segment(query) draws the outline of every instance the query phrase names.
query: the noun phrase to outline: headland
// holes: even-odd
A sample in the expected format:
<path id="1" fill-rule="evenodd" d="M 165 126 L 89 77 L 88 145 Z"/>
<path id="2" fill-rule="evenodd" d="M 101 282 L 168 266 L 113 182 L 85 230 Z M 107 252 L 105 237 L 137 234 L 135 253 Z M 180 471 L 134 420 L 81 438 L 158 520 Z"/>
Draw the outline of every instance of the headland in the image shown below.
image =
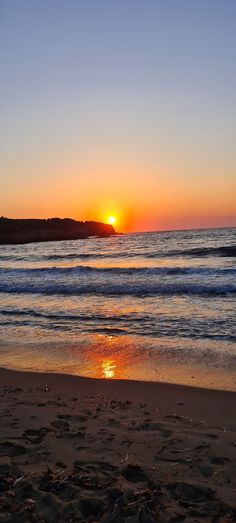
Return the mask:
<path id="1" fill-rule="evenodd" d="M 21 244 L 35 242 L 58 241 L 84 239 L 92 236 L 103 237 L 107 237 L 116 234 L 113 226 L 112 225 L 94 221 L 77 221 L 69 218 L 59 219 L 61 218 L 39 219 L 12 219 L 1 217 L 0 220 L 0 245 L 9 244 Z"/>

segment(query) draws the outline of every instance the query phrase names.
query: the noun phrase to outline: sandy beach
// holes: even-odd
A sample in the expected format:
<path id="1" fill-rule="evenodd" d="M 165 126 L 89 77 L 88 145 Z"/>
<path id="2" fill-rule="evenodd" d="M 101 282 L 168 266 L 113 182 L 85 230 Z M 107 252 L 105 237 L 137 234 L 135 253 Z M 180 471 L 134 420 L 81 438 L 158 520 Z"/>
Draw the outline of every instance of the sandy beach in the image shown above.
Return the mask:
<path id="1" fill-rule="evenodd" d="M 236 479 L 235 475 L 236 449 L 236 393 L 207 390 L 175 385 L 141 382 L 90 379 L 64 375 L 52 374 L 24 373 L 1 369 L 0 446 L 0 522 L 76 522 L 156 522 L 207 522 L 232 523 L 236 521 Z"/>

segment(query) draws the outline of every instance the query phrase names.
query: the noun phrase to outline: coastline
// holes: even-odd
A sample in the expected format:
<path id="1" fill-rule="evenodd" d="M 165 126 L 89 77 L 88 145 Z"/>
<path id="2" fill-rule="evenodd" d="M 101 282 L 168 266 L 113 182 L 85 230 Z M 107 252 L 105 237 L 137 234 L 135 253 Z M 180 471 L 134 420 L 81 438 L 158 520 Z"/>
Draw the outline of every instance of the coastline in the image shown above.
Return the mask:
<path id="1" fill-rule="evenodd" d="M 236 409 L 236 393 L 161 383 L 87 378 L 61 374 L 22 372 L 0 368 L 1 414 L 0 464 L 1 478 L 0 507 L 6 521 L 87 521 L 117 522 L 128 521 L 160 522 L 185 521 L 192 522 L 200 520 L 233 523 L 236 517 L 235 491 L 236 481 L 234 472 L 236 456 L 236 423 L 234 413 Z"/>

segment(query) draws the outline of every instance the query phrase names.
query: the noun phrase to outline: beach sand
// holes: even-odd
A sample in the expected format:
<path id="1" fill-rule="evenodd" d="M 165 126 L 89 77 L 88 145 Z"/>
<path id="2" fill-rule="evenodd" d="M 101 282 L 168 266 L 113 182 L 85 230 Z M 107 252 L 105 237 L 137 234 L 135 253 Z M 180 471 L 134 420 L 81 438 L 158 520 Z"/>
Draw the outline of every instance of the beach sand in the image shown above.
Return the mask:
<path id="1" fill-rule="evenodd" d="M 236 523 L 236 393 L 200 389 L 175 385 L 141 382 L 90 379 L 56 374 L 24 373 L 0 369 L 0 522 L 94 522 L 98 521 L 110 523 L 197 522 Z"/>

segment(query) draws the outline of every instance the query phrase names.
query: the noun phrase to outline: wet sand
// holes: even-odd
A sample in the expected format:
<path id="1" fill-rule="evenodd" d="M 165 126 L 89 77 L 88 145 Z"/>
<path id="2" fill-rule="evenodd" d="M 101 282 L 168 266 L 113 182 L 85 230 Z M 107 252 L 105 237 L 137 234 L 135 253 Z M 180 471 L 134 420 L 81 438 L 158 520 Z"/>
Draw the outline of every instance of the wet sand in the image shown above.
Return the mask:
<path id="1" fill-rule="evenodd" d="M 24 373 L 0 369 L 0 522 L 95 522 L 99 521 L 108 523 L 133 522 L 199 522 L 236 523 L 236 393 L 209 390 L 157 383 L 91 379 L 55 374 Z"/>

